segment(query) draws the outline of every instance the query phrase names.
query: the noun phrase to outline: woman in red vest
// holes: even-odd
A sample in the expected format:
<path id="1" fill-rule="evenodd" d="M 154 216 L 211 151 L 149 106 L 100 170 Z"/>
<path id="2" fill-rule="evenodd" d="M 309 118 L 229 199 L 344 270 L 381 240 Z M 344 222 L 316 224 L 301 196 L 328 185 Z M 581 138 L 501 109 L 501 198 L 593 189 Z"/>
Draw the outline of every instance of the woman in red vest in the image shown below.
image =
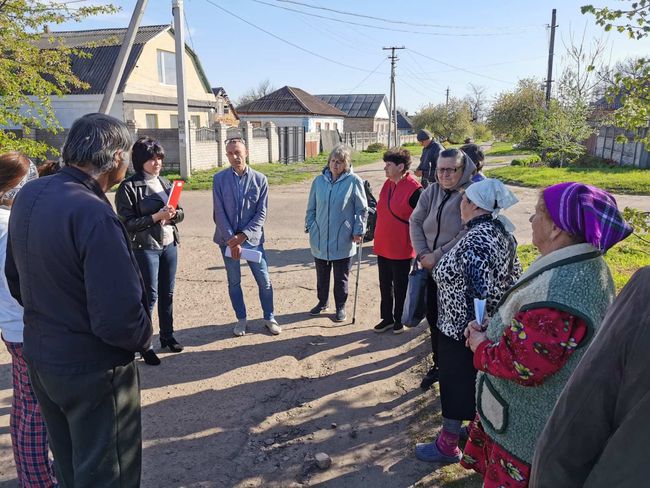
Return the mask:
<path id="1" fill-rule="evenodd" d="M 415 253 L 409 237 L 409 218 L 415 207 L 422 191 L 422 186 L 408 171 L 411 160 L 410 151 L 400 148 L 387 150 L 383 157 L 387 179 L 381 190 L 377 206 L 377 219 L 374 240 L 374 251 L 377 256 L 381 299 L 381 321 L 374 327 L 374 331 L 379 333 L 392 329 L 396 335 L 405 331 L 401 319 L 408 283 L 408 276 Z"/>

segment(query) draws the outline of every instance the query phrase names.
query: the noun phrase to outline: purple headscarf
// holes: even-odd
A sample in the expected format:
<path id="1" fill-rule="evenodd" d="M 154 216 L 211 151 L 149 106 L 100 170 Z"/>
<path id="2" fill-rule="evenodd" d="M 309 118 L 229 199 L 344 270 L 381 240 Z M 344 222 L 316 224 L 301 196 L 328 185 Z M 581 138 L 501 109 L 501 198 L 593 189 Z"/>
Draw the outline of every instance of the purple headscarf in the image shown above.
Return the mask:
<path id="1" fill-rule="evenodd" d="M 555 225 L 567 232 L 574 235 L 581 236 L 589 243 L 604 253 L 616 243 L 626 238 L 634 230 L 623 219 L 613 196 L 605 191 L 593 186 L 574 182 L 568 182 L 550 186 L 543 191 L 544 200 L 550 216 Z"/>

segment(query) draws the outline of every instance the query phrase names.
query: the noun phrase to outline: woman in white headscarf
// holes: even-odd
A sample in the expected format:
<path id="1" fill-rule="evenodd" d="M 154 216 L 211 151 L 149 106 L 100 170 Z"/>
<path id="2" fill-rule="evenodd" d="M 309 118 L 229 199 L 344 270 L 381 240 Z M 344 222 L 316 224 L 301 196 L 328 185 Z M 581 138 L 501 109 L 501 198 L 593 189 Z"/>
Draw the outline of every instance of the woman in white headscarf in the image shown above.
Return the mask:
<path id="1" fill-rule="evenodd" d="M 477 372 L 473 363 L 473 354 L 465 345 L 464 331 L 469 321 L 475 320 L 474 298 L 485 300 L 485 314 L 491 315 L 505 291 L 515 282 L 521 273 L 521 267 L 516 254 L 517 243 L 512 233 L 514 225 L 498 212 L 515 204 L 518 200 L 499 180 L 486 179 L 471 185 L 465 189 L 460 206 L 461 218 L 468 230 L 452 249 L 443 256 L 433 271 L 433 276 L 438 285 L 438 352 L 440 373 L 439 380 L 443 422 L 442 430 L 434 442 L 416 445 L 416 455 L 420 460 L 441 464 L 459 463 L 462 455 L 458 445 L 462 422 L 473 420 L 476 412 L 475 401 L 475 384 Z"/>

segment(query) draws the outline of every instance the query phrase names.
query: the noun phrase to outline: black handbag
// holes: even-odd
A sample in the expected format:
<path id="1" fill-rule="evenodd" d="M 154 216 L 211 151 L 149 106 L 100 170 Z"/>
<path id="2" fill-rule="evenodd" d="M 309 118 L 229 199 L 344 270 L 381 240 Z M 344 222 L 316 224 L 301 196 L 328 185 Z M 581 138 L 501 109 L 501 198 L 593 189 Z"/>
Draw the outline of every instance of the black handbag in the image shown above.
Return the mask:
<path id="1" fill-rule="evenodd" d="M 425 316 L 425 300 L 426 286 L 429 270 L 421 267 L 416 259 L 414 259 L 412 268 L 409 274 L 407 291 L 401 320 L 402 324 L 408 327 L 414 327 L 418 325 Z"/>

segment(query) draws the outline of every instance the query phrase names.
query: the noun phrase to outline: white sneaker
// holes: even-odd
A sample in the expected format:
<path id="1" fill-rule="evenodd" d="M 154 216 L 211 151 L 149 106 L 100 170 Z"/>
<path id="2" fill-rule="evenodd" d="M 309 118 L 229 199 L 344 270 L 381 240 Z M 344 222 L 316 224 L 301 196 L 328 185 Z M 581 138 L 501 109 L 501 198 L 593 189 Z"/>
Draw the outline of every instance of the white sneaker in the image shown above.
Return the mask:
<path id="1" fill-rule="evenodd" d="M 246 333 L 247 320 L 245 319 L 239 319 L 236 326 L 234 327 L 233 332 L 235 336 L 244 336 Z"/>
<path id="2" fill-rule="evenodd" d="M 273 318 L 269 320 L 265 320 L 265 325 L 268 329 L 273 335 L 278 335 L 280 334 L 282 330 L 275 319 L 276 318 Z"/>

